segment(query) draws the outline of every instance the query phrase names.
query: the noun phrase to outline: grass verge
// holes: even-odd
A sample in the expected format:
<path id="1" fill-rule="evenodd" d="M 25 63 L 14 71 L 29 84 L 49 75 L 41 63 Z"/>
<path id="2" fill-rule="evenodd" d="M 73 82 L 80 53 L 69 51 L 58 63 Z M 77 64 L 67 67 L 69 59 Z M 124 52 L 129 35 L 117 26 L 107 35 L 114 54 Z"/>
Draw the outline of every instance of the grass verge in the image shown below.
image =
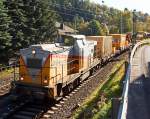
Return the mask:
<path id="1" fill-rule="evenodd" d="M 123 78 L 124 78 L 125 72 L 125 61 L 121 61 L 117 64 L 116 64 L 108 75 L 105 81 L 99 85 L 97 89 L 90 95 L 80 107 L 74 114 L 73 117 L 75 119 L 109 119 L 111 115 L 111 106 L 112 108 L 111 99 L 114 97 L 120 97 L 122 92 L 122 87 L 121 83 Z"/>
<path id="2" fill-rule="evenodd" d="M 0 79 L 4 79 L 12 76 L 13 74 L 14 69 L 12 67 L 11 69 L 7 69 L 1 72 L 0 73 Z"/>

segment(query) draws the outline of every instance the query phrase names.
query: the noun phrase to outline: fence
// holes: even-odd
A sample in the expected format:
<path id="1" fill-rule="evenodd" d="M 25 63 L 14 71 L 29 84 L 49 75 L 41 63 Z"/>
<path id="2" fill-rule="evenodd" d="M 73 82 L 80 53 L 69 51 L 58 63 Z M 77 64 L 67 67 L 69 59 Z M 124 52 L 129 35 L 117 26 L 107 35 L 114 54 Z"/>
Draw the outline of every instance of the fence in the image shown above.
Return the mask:
<path id="1" fill-rule="evenodd" d="M 150 39 L 146 40 L 144 40 L 142 41 L 137 43 L 134 47 L 131 53 L 130 57 L 130 61 L 126 75 L 124 89 L 123 87 L 122 102 L 120 105 L 118 116 L 118 119 L 126 119 L 127 114 L 128 102 L 128 93 L 129 87 L 130 77 L 130 73 L 132 69 L 132 64 L 133 58 L 135 54 L 135 53 L 139 47 L 142 47 L 143 45 L 150 44 Z"/>

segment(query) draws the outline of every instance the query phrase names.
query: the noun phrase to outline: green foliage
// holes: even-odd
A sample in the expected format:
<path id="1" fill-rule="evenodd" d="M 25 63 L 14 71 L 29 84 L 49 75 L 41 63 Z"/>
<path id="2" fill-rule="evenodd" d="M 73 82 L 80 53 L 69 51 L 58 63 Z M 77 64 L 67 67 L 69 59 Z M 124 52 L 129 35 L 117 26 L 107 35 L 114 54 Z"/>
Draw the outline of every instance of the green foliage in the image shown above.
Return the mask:
<path id="1" fill-rule="evenodd" d="M 124 61 L 118 61 L 120 62 L 116 65 L 115 65 L 110 74 L 108 74 L 108 76 L 103 83 L 101 83 L 99 87 L 93 92 L 92 93 L 87 99 L 75 113 L 74 115 L 74 119 L 78 119 L 82 118 L 91 119 L 91 118 L 96 119 L 107 119 L 109 114 L 110 114 L 110 110 L 112 105 L 111 104 L 111 98 L 115 97 L 119 97 L 121 94 L 121 87 L 120 83 L 124 76 L 125 72 L 125 68 Z"/>
<path id="2" fill-rule="evenodd" d="M 97 20 L 93 20 L 89 23 L 88 27 L 89 33 L 89 35 L 100 35 L 101 31 L 101 27 L 99 22 Z"/>
<path id="3" fill-rule="evenodd" d="M 49 11 L 48 1 L 46 0 L 39 1 L 35 0 L 32 0 L 32 1 L 24 3 L 24 8 L 23 8 L 25 19 L 23 33 L 25 34 L 25 38 L 28 42 L 29 40 L 31 44 L 33 44 L 41 42 L 49 41 L 53 39 L 56 34 L 55 22 L 56 16 L 55 14 Z"/>
<path id="4" fill-rule="evenodd" d="M 132 30 L 132 17 L 131 12 L 126 9 L 125 9 L 123 13 L 122 11 L 122 22 L 123 26 L 122 24 L 123 28 L 123 33 L 126 33 Z"/>
<path id="5" fill-rule="evenodd" d="M 9 26 L 11 22 L 10 18 L 7 14 L 7 9 L 4 7 L 3 0 L 0 0 L 0 59 L 7 57 L 8 57 L 10 52 L 9 48 L 11 44 L 10 45 L 11 37 L 9 33 Z"/>
<path id="6" fill-rule="evenodd" d="M 1 0 L 0 3 L 0 57 L 7 57 L 7 53 L 11 57 L 15 54 L 13 53 L 17 51 L 21 48 L 28 47 L 29 45 L 47 41 L 54 41 L 56 34 L 55 21 L 62 22 L 71 27 L 79 31 L 79 34 L 90 35 L 105 35 L 109 33 L 126 33 L 132 31 L 132 21 L 133 13 L 126 8 L 123 12 L 114 8 L 110 8 L 105 5 L 95 4 L 97 3 L 92 3 L 88 0 Z M 140 12 L 135 12 L 136 26 L 136 31 L 146 31 L 150 32 L 150 17 L 148 14 L 144 14 Z"/>
<path id="7" fill-rule="evenodd" d="M 92 3 L 88 0 L 83 0 L 85 1 L 79 0 L 66 0 L 60 1 L 62 0 L 56 0 L 55 3 L 56 4 L 51 4 L 51 7 L 58 12 L 58 14 L 62 17 L 62 21 L 71 24 L 70 26 L 74 26 L 72 27 L 75 28 L 79 30 L 79 33 L 87 35 L 97 35 L 95 34 L 102 35 L 106 35 L 110 30 L 110 33 L 124 33 L 131 32 L 132 30 L 132 12 L 127 9 L 126 9 L 123 11 L 118 10 L 113 8 L 108 8 L 107 6 L 98 4 Z M 96 28 L 92 29 L 94 28 L 91 29 L 91 25 L 86 26 L 95 20 L 99 22 L 96 26 Z M 104 24 L 108 25 L 107 26 L 107 32 L 103 25 Z M 83 19 L 84 23 L 83 22 L 81 23 L 79 19 L 80 17 Z M 96 31 L 99 26 L 98 24 L 100 24 L 100 29 L 99 28 L 97 32 Z M 86 25 L 83 25 L 84 24 Z"/>
<path id="8" fill-rule="evenodd" d="M 52 40 L 55 37 L 56 33 L 55 23 L 56 15 L 50 11 L 49 11 L 50 9 L 48 5 L 48 0 L 28 0 L 30 1 L 24 0 L 6 0 L 6 5 L 8 9 L 8 13 L 11 18 L 12 22 L 10 25 L 10 31 L 9 31 L 12 37 L 11 44 L 12 44 L 11 47 L 14 51 L 18 50 L 23 47 L 27 47 L 31 44 L 35 44 L 38 43 Z"/>
<path id="9" fill-rule="evenodd" d="M 105 95 L 106 99 L 105 103 L 99 108 L 97 113 L 94 115 L 92 119 L 106 119 L 110 116 L 110 112 L 112 107 L 111 100 L 112 98 L 117 97 L 117 98 L 120 97 L 122 92 L 121 81 L 124 77 L 125 73 L 125 69 L 124 65 L 120 67 L 117 72 L 112 73 L 112 75 L 110 75 L 110 79 L 112 79 L 106 83 L 102 88 L 102 93 Z"/>
<path id="10" fill-rule="evenodd" d="M 106 29 L 106 26 L 101 24 L 100 23 L 98 20 L 92 20 L 92 21 L 80 24 L 79 32 L 82 34 L 87 35 L 106 35 L 106 33 L 108 29 Z"/>
<path id="11" fill-rule="evenodd" d="M 109 103 L 103 105 L 100 112 L 99 112 L 95 115 L 94 116 L 92 119 L 109 119 L 108 116 L 109 111 L 111 107 L 111 101 L 107 102 Z"/>
<path id="12" fill-rule="evenodd" d="M 8 14 L 11 18 L 12 22 L 10 25 L 10 29 L 9 33 L 10 33 L 12 37 L 11 42 L 11 48 L 13 51 L 18 49 L 16 48 L 21 48 L 22 45 L 20 44 L 26 44 L 24 40 L 24 36 L 22 30 L 21 31 L 22 26 L 22 22 L 23 18 L 22 20 L 21 17 L 22 14 L 19 7 L 20 7 L 19 5 L 19 1 L 17 0 L 6 0 L 6 6 L 8 9 Z M 21 3 L 20 4 L 21 6 Z"/>

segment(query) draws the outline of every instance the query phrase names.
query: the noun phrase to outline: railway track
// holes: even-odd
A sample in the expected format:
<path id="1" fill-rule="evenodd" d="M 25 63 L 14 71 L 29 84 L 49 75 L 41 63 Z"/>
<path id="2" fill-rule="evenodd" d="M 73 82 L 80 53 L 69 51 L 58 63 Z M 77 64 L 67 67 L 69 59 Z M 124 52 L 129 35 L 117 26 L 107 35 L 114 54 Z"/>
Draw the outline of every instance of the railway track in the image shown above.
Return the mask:
<path id="1" fill-rule="evenodd" d="M 13 67 L 15 66 L 8 66 L 0 68 L 0 97 L 8 93 L 9 93 L 9 91 L 11 87 L 11 83 L 14 79 L 14 70 Z M 18 70 L 18 68 L 15 72 L 20 70 Z"/>
<path id="2" fill-rule="evenodd" d="M 55 104 L 55 106 L 50 108 L 41 118 L 43 119 L 47 118 L 54 119 L 60 119 L 61 116 L 61 119 L 65 119 L 73 117 L 72 116 L 72 114 L 84 101 L 95 89 L 100 83 L 104 82 L 107 77 L 107 74 L 109 74 L 111 68 L 112 69 L 114 65 L 115 64 L 119 61 L 117 60 L 125 59 L 123 60 L 128 60 L 128 53 L 126 53 L 114 59 L 114 61 L 107 64 L 106 65 L 106 66 L 102 68 L 98 71 L 92 76 L 87 80 L 83 82 L 80 86 L 73 91 L 67 96 L 66 96 L 57 104 Z"/>
<path id="3" fill-rule="evenodd" d="M 11 83 L 8 83 L 2 86 L 0 86 L 0 96 L 2 96 L 6 94 L 7 92 L 8 94 L 11 87 Z"/>
<path id="4" fill-rule="evenodd" d="M 79 107 L 81 103 L 83 103 L 86 98 L 94 91 L 96 87 L 106 79 L 107 75 L 109 72 L 112 67 L 113 69 L 113 65 L 117 63 L 119 59 L 120 60 L 123 59 L 127 60 L 128 58 L 127 53 L 125 53 L 120 56 L 116 58 L 112 61 L 107 64 L 99 70 L 92 75 L 88 80 L 86 80 L 75 89 L 68 95 L 62 98 L 61 100 L 54 104 L 54 103 L 49 104 L 49 103 L 47 104 L 43 102 L 39 101 L 24 99 L 23 100 L 25 101 L 19 101 L 21 102 L 16 104 L 14 103 L 12 107 L 12 103 L 9 110 L 8 112 L 8 110 L 1 115 L 0 114 L 0 118 L 5 119 L 37 119 L 41 118 L 46 119 L 44 118 L 58 119 L 62 118 L 61 119 L 71 118 L 73 112 Z"/>
<path id="5" fill-rule="evenodd" d="M 12 78 L 6 78 L 8 79 L 4 79 L 0 80 L 0 96 L 2 96 L 6 94 L 7 92 L 8 94 L 11 87 Z"/>
<path id="6" fill-rule="evenodd" d="M 28 102 L 21 106 L 11 114 L 8 114 L 10 115 L 6 118 L 11 119 L 27 119 L 40 118 L 44 112 L 45 112 L 47 108 L 45 107 L 48 107 L 41 102 L 33 101 L 29 102 Z"/>
<path id="7" fill-rule="evenodd" d="M 39 119 L 46 111 L 51 104 L 47 103 L 44 102 L 40 100 L 30 99 L 27 97 L 21 97 L 23 98 L 18 97 L 21 99 L 14 101 L 16 102 L 12 101 L 11 102 L 5 109 L 5 110 L 3 114 L 0 114 L 0 119 L 37 119 L 37 118 Z"/>

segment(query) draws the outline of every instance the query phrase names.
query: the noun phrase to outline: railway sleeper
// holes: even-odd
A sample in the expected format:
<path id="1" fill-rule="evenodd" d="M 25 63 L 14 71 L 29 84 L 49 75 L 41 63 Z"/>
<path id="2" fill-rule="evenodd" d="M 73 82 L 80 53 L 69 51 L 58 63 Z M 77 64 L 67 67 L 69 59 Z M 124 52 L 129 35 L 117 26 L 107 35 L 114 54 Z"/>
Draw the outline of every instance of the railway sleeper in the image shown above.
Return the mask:
<path id="1" fill-rule="evenodd" d="M 22 119 L 28 119 L 32 118 L 32 119 L 36 118 L 40 118 L 41 115 L 47 110 L 46 106 L 42 106 L 41 103 L 39 105 L 38 103 L 34 105 L 33 106 L 31 101 L 30 103 L 27 104 L 18 109 L 15 109 L 17 110 L 13 112 L 9 117 L 17 119 L 17 118 Z"/>
<path id="2" fill-rule="evenodd" d="M 32 117 L 20 115 L 16 115 L 11 118 L 13 119 L 34 119 Z"/>

